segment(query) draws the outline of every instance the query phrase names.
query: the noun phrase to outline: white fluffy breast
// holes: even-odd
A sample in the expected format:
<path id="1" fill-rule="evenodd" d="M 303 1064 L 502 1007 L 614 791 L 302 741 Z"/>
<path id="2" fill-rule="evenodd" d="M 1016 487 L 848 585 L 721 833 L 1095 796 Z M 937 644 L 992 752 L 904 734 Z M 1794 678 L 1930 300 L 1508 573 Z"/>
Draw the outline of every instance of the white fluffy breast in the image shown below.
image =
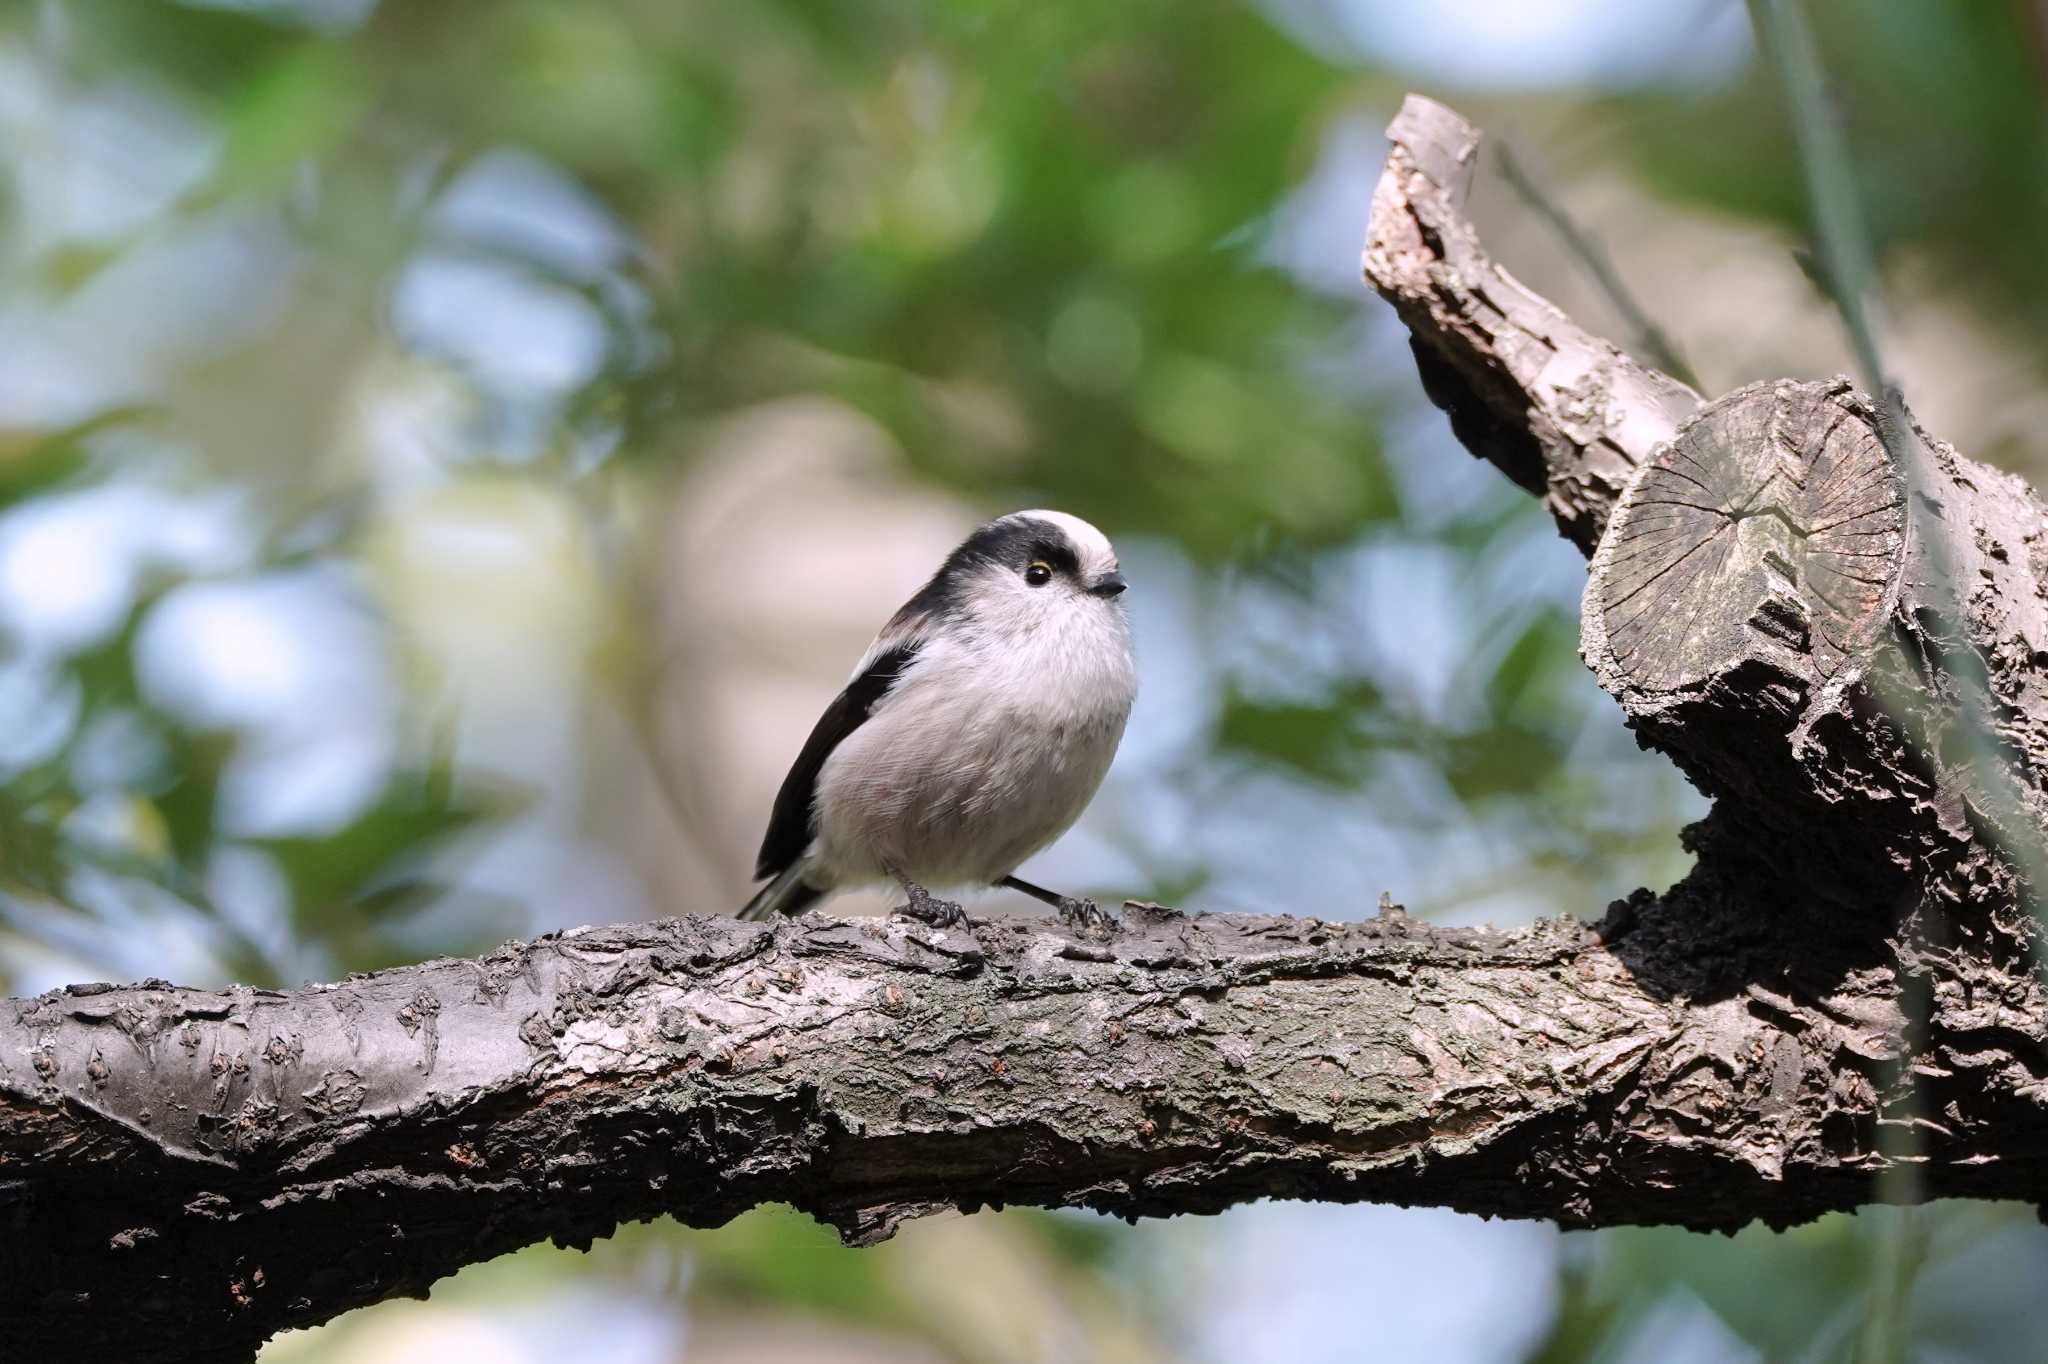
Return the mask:
<path id="1" fill-rule="evenodd" d="M 1112 761 L 1135 696 L 1136 676 L 1128 625 L 1121 605 L 1103 598 L 1075 597 L 1060 607 L 1018 617 L 956 622 L 936 630 L 871 717 L 840 744 L 820 771 L 815 807 L 817 837 L 809 859 L 814 883 L 838 886 L 885 878 L 891 866 L 928 887 L 987 885 L 1002 878 L 1069 828 L 1093 796 Z"/>

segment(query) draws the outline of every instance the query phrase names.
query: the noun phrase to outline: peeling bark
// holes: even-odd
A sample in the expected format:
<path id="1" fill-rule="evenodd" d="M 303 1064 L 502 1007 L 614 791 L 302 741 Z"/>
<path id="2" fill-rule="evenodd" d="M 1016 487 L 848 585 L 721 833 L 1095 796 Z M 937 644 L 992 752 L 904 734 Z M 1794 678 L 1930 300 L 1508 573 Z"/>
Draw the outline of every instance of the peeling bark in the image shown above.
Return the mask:
<path id="1" fill-rule="evenodd" d="M 1543 498 L 1567 538 L 1590 556 L 1611 507 L 1635 469 L 1701 401 L 1691 388 L 1583 329 L 1492 260 L 1463 210 L 1481 139 L 1480 131 L 1440 104 L 1411 94 L 1387 132 L 1393 145 L 1375 193 L 1364 259 L 1364 277 L 1406 321 L 1425 388 L 1467 448 L 1493 463 L 1520 487 Z"/>
<path id="2" fill-rule="evenodd" d="M 1131 1216 L 1215 1211 L 1258 1196 L 1421 1203 L 1584 1226 L 1653 1221 L 1731 1230 L 1758 1216 L 1782 1225 L 1867 1199 L 1882 1152 L 1878 1075 L 1897 1057 L 1901 1015 L 1883 974 L 1802 979 L 1766 932 L 1743 944 L 1702 942 L 1696 928 L 1747 913 L 1704 881 L 1618 910 L 1602 936 L 1567 919 L 1509 933 L 1431 928 L 1393 910 L 1359 924 L 1129 908 L 1114 938 L 1078 939 L 1050 920 L 988 922 L 971 941 L 904 921 L 805 919 L 768 927 L 701 918 L 570 932 L 473 960 L 434 962 L 291 992 L 86 986 L 0 1007 L 0 1340 L 39 1342 L 38 1359 L 243 1360 L 271 1332 L 428 1285 L 462 1265 L 544 1238 L 575 1245 L 662 1212 L 707 1227 L 766 1201 L 794 1203 L 864 1243 L 941 1206 L 1085 1206 Z M 1944 1126 L 1980 1159 L 1930 1167 L 1928 1193 L 2039 1197 L 2048 1191 L 2048 1122 L 2012 1088 L 2042 1082 L 2035 1050 L 2005 1085 L 1983 1083 L 1984 1052 L 2005 1054 L 2010 1028 L 1941 1061 L 1960 1074 Z"/>
<path id="3" fill-rule="evenodd" d="M 1410 98 L 1376 196 L 1365 272 L 1409 322 L 1426 384 L 1468 446 L 1538 496 L 1591 562 L 1583 651 L 1632 726 L 1717 800 L 1686 836 L 1699 864 L 1680 886 L 1615 902 L 1595 930 L 1564 919 L 1509 933 L 1431 928 L 1392 910 L 1359 924 L 1129 908 L 1121 932 L 1081 937 L 1049 921 L 999 921 L 945 934 L 905 921 L 803 919 L 767 926 L 697 918 L 575 932 L 287 993 L 89 985 L 0 1005 L 0 1337 L 47 1360 L 245 1360 L 269 1333 L 428 1285 L 458 1267 L 542 1238 L 583 1245 L 623 1221 L 667 1214 L 707 1227 L 765 1201 L 791 1202 L 863 1243 L 940 1206 L 1085 1206 L 1130 1216 L 1214 1211 L 1257 1196 L 1420 1203 L 1583 1226 L 1789 1224 L 1879 1197 L 2048 1198 L 2048 1032 L 2021 844 L 2040 837 L 2048 720 L 2044 513 L 2028 488 L 1920 434 L 1930 467 L 1907 480 L 1874 408 L 1841 382 L 1760 384 L 1711 402 L 1582 330 L 1491 262 L 1459 209 L 1479 135 L 1447 108 Z M 1989 697 L 1989 748 L 1970 730 L 1975 690 Z"/>

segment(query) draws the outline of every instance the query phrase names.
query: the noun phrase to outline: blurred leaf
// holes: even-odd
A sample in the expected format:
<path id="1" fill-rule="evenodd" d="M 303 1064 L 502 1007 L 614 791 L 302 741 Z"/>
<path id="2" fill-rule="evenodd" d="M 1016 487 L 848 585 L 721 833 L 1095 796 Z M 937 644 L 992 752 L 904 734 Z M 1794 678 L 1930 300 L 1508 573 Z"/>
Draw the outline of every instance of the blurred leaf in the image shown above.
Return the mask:
<path id="1" fill-rule="evenodd" d="M 1382 699 L 1373 684 L 1363 679 L 1349 679 L 1327 701 L 1317 704 L 1265 702 L 1234 692 L 1224 701 L 1216 737 L 1218 748 L 1255 755 L 1290 766 L 1301 773 L 1331 782 L 1356 781 L 1367 749 L 1360 727 L 1361 717 L 1378 709 Z"/>
<path id="2" fill-rule="evenodd" d="M 1501 718 L 1530 717 L 1552 713 L 1556 705 L 1552 688 L 1565 670 L 1576 673 L 1581 665 L 1578 656 L 1579 629 L 1577 620 L 1560 609 L 1551 608 L 1537 611 L 1523 627 L 1486 680 L 1484 691 L 1490 713 Z"/>
<path id="3" fill-rule="evenodd" d="M 1565 750 L 1557 735 L 1507 722 L 1470 734 L 1449 736 L 1435 749 L 1444 777 L 1461 800 L 1470 803 L 1501 796 L 1520 794 L 1542 789 L 1563 764 Z"/>
<path id="4" fill-rule="evenodd" d="M 1816 1222 L 1781 1233 L 1754 1225 L 1729 1238 L 1685 1232 L 1672 1228 L 1620 1229 L 1607 1233 L 1598 1275 L 1603 1289 L 1640 1304 L 1652 1303 L 1675 1287 L 1693 1294 L 1767 1359 L 1799 1359 L 1832 1323 L 1822 1305 L 1851 1305 L 1875 1272 L 1875 1239 L 1859 1233 L 1856 1218 L 1832 1213 Z"/>
<path id="5" fill-rule="evenodd" d="M 89 442 L 96 434 L 138 421 L 152 410 L 141 406 L 127 406 L 108 409 L 62 429 L 43 431 L 0 431 L 0 506 L 52 491 L 79 477 L 90 465 Z"/>
<path id="6" fill-rule="evenodd" d="M 427 857 L 484 821 L 509 815 L 516 805 L 507 793 L 497 793 L 488 798 L 456 798 L 446 793 L 445 778 L 417 776 L 398 779 L 383 797 L 342 829 L 328 835 L 252 838 L 243 841 L 272 855 L 291 888 L 295 914 L 302 931 L 317 934 L 323 918 L 345 912 L 373 916 L 413 911 L 429 900 L 433 882 L 421 879 Z"/>
<path id="7" fill-rule="evenodd" d="M 76 60 L 82 67 L 109 66 L 153 72 L 157 78 L 178 82 L 209 96 L 228 88 L 267 62 L 271 55 L 298 42 L 292 31 L 253 13 L 212 5 L 163 4 L 161 0 L 95 0 L 94 4 L 70 7 L 64 18 L 74 27 Z"/>
<path id="8" fill-rule="evenodd" d="M 55 811 L 22 807 L 8 793 L 0 795 L 0 892 L 23 889 L 61 901 L 68 863 L 67 849 L 57 830 L 59 819 Z"/>
<path id="9" fill-rule="evenodd" d="M 1600 1358 L 1600 1350 L 1623 1317 L 1623 1300 L 1595 1286 L 1594 1275 L 1586 1266 L 1564 1263 L 1559 1268 L 1560 1299 L 1550 1328 L 1539 1344 L 1524 1357 L 1523 1364 L 1582 1364 Z"/>
<path id="10" fill-rule="evenodd" d="M 1040 1238 L 1053 1261 L 1086 1269 L 1101 1268 L 1109 1262 L 1121 1245 L 1120 1224 L 1106 1216 L 1072 1210 L 1045 1210 L 1029 1208 L 1006 1209 L 1006 1214 L 1024 1233 Z"/>
<path id="11" fill-rule="evenodd" d="M 39 435 L 0 432 L 0 506 L 50 490 L 74 477 L 86 467 L 85 452 L 73 441 L 43 437 Z"/>
<path id="12" fill-rule="evenodd" d="M 722 1228 L 702 1264 L 702 1290 L 710 1300 L 728 1302 L 752 1299 L 828 1314 L 847 1320 L 888 1324 L 912 1315 L 915 1305 L 898 1292 L 880 1257 L 848 1251 L 832 1230 L 811 1218 L 784 1207 L 759 1208 Z"/>
<path id="13" fill-rule="evenodd" d="M 240 188 L 271 182 L 330 149 L 347 134 L 366 107 L 369 93 L 347 49 L 331 43 L 307 42 L 269 62 L 235 92 L 226 124 L 226 145 L 223 158 L 229 176 Z"/>
<path id="14" fill-rule="evenodd" d="M 228 733 L 195 733 L 175 731 L 169 736 L 171 780 L 169 786 L 155 795 L 153 804 L 161 820 L 171 856 L 177 865 L 194 874 L 203 867 L 216 837 L 215 820 L 222 776 L 237 747 L 238 736 Z"/>
<path id="15" fill-rule="evenodd" d="M 112 634 L 73 653 L 68 661 L 68 669 L 81 687 L 88 714 L 118 708 L 141 708 L 141 699 L 133 659 L 133 644 L 144 620 L 160 593 L 146 591 L 133 603 L 124 619 Z"/>

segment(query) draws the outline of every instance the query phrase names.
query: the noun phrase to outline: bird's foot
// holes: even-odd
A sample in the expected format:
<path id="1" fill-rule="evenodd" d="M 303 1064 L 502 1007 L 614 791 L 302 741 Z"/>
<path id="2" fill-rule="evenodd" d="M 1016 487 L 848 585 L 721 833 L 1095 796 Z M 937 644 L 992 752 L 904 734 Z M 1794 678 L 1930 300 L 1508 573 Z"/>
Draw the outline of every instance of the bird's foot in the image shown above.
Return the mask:
<path id="1" fill-rule="evenodd" d="M 1060 920 L 1069 927 L 1083 932 L 1105 936 L 1113 934 L 1121 928 L 1120 920 L 1111 912 L 1103 909 L 1092 899 L 1061 896 L 1055 906 Z"/>
<path id="2" fill-rule="evenodd" d="M 913 882 L 904 884 L 909 902 L 904 912 L 937 928 L 952 928 L 964 926 L 968 919 L 963 908 L 958 902 L 936 898 L 923 887 Z"/>

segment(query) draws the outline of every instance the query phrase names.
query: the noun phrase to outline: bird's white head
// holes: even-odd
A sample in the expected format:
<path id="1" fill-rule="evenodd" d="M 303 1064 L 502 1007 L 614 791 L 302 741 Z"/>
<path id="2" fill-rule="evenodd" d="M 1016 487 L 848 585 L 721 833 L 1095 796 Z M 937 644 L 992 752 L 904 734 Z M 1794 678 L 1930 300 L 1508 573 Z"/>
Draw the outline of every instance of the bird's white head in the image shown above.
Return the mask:
<path id="1" fill-rule="evenodd" d="M 905 607 L 900 619 L 945 620 L 1003 632 L 1030 631 L 1083 618 L 1122 620 L 1121 595 L 1126 587 L 1113 546 L 1098 528 L 1076 516 L 1050 509 L 1010 513 L 980 526 L 957 546 L 927 585 Z"/>

